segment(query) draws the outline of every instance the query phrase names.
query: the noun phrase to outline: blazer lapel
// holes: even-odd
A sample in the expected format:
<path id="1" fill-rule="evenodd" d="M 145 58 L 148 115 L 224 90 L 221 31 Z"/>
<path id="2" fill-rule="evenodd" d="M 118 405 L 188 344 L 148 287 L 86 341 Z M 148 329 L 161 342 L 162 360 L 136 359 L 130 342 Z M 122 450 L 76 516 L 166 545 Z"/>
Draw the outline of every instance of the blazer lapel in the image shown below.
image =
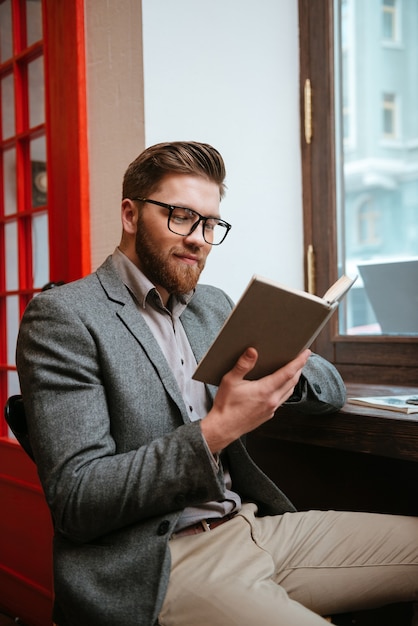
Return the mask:
<path id="1" fill-rule="evenodd" d="M 145 351 L 151 363 L 159 374 L 162 384 L 173 400 L 179 407 L 185 420 L 189 421 L 183 399 L 174 376 L 158 343 L 138 309 L 128 290 L 121 280 L 115 269 L 110 256 L 96 271 L 99 280 L 117 316 Z"/>
<path id="2" fill-rule="evenodd" d="M 207 346 L 205 342 L 202 341 L 202 337 L 205 337 L 207 333 L 207 329 L 203 321 L 201 321 L 194 311 L 193 313 L 189 305 L 181 315 L 181 321 L 183 325 L 197 363 L 202 359 L 207 350 Z M 206 387 L 213 401 L 218 388 L 212 385 L 206 384 Z"/>

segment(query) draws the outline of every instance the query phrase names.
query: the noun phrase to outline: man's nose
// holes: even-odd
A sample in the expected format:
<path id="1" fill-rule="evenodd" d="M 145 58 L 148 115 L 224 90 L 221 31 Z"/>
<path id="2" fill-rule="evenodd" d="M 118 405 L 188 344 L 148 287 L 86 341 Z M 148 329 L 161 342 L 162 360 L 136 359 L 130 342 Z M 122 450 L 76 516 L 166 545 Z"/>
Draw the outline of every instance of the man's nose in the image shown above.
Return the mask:
<path id="1" fill-rule="evenodd" d="M 204 245 L 206 242 L 203 235 L 204 227 L 204 221 L 200 220 L 194 224 L 193 228 L 191 233 L 184 238 L 189 241 L 194 243 L 197 245 Z"/>

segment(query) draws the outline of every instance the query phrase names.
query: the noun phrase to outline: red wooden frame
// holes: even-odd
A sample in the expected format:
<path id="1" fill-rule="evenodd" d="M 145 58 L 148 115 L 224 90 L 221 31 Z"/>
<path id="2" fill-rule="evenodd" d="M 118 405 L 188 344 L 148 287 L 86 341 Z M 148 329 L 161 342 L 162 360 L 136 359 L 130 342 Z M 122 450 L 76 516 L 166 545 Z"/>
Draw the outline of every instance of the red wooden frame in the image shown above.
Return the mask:
<path id="1" fill-rule="evenodd" d="M 19 296 L 20 315 L 36 290 L 33 285 L 32 246 L 31 230 L 33 218 L 37 212 L 48 212 L 50 272 L 49 280 L 69 282 L 89 273 L 91 268 L 90 255 L 89 177 L 88 168 L 84 33 L 84 0 L 42 0 L 44 39 L 26 47 L 26 30 L 25 26 L 26 0 L 12 0 L 13 34 L 13 57 L 0 64 L 0 77 L 14 75 L 16 135 L 0 141 L 0 165 L 4 149 L 12 148 L 16 149 L 17 213 L 5 216 L 2 212 L 3 192 L 0 198 L 0 260 L 5 259 L 4 225 L 9 221 L 18 223 L 19 274 L 17 290 L 6 292 L 4 262 L 0 270 L 0 319 L 1 323 L 0 366 L 0 403 L 2 407 L 8 395 L 7 372 L 15 369 L 14 364 L 7 362 L 7 340 L 6 296 Z M 27 90 L 27 64 L 43 54 L 45 65 L 46 123 L 30 129 Z M 48 202 L 46 207 L 32 207 L 31 186 L 30 139 L 46 135 L 48 183 Z M 0 437 L 8 434 L 4 422 L 0 417 Z M 3 187 L 0 180 L 0 192 Z"/>
<path id="2" fill-rule="evenodd" d="M 48 211 L 50 268 L 50 280 L 69 282 L 90 272 L 90 252 L 87 132 L 84 36 L 84 0 L 42 0 L 43 22 L 43 39 L 26 48 L 26 0 L 12 0 L 14 43 L 13 58 L 0 65 L 0 77 L 13 72 L 15 76 L 15 136 L 0 142 L 0 166 L 4 149 L 16 146 L 17 213 L 5 216 L 2 210 L 4 194 L 2 176 L 0 182 L 0 400 L 2 409 L 8 394 L 7 373 L 16 367 L 7 362 L 6 296 L 19 296 L 21 315 L 29 300 L 39 288 L 34 288 L 33 279 L 31 230 L 33 216 Z M 20 619 L 29 626 L 52 625 L 52 526 L 50 516 L 37 475 L 36 467 L 14 440 L 8 437 L 5 421 L 0 413 L 0 499 L 4 513 L 0 518 L 0 610 Z M 29 129 L 28 100 L 25 87 L 27 62 L 43 54 L 45 66 L 46 123 Z M 29 139 L 46 136 L 48 187 L 47 207 L 32 207 Z M 7 221 L 15 221 L 18 227 L 19 270 L 17 290 L 6 292 L 4 261 L 5 257 L 4 227 Z"/>
<path id="3" fill-rule="evenodd" d="M 50 626 L 52 622 L 53 585 L 52 576 L 52 529 L 51 518 L 38 479 L 35 465 L 23 451 L 10 440 L 3 440 L 1 444 L 0 465 L 0 485 L 3 514 L 0 523 L 0 610 L 14 617 L 18 617 L 28 626 Z"/>
<path id="4" fill-rule="evenodd" d="M 48 186 L 49 202 L 54 209 L 50 214 L 50 254 L 51 280 L 69 282 L 90 272 L 90 236 L 89 191 L 87 140 L 87 114 L 85 81 L 84 0 L 45 0 L 45 60 L 46 76 L 48 135 L 47 142 L 48 164 Z"/>

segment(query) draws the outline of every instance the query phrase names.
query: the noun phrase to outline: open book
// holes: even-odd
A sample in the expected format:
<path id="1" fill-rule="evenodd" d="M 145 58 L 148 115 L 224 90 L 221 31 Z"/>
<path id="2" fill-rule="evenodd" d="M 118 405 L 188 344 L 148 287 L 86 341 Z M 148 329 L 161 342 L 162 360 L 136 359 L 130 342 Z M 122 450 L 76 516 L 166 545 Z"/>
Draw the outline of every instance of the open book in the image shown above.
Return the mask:
<path id="1" fill-rule="evenodd" d="M 323 298 L 298 290 L 292 289 L 271 280 L 255 275 L 225 322 L 215 340 L 199 364 L 193 376 L 194 379 L 218 386 L 223 375 L 231 369 L 246 348 L 253 347 L 257 349 L 259 357 L 255 367 L 248 375 L 248 379 L 257 379 L 271 373 L 296 357 L 301 351 L 310 346 L 336 309 L 340 300 L 351 287 L 356 279 L 343 276 L 327 291 Z"/>
<path id="2" fill-rule="evenodd" d="M 391 410 L 408 414 L 414 413 L 418 413 L 418 395 L 410 395 L 386 396 L 356 397 L 348 398 L 347 403 L 371 407 L 381 409 Z"/>

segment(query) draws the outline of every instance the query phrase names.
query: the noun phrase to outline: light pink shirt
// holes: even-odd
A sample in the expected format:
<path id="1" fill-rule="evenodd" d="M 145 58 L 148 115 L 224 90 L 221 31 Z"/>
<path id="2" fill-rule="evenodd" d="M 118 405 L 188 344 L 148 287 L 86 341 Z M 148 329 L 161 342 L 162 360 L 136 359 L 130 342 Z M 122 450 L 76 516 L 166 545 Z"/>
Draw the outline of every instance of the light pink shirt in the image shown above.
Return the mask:
<path id="1" fill-rule="evenodd" d="M 181 321 L 180 316 L 193 296 L 194 291 L 180 297 L 171 296 L 166 308 L 158 292 L 150 281 L 117 247 L 112 256 L 115 267 L 119 275 L 131 294 L 137 306 L 157 341 L 175 377 L 183 398 L 191 421 L 201 419 L 209 412 L 211 405 L 211 401 L 204 384 L 192 379 L 197 363 Z M 176 527 L 176 531 L 203 519 L 223 517 L 235 510 L 239 510 L 241 503 L 240 497 L 234 492 L 230 491 L 231 481 L 229 473 L 224 465 L 225 485 L 225 499 L 221 501 L 209 502 L 197 507 L 189 507 L 184 510 Z M 218 462 L 213 457 L 213 470 L 216 474 L 218 470 Z"/>

